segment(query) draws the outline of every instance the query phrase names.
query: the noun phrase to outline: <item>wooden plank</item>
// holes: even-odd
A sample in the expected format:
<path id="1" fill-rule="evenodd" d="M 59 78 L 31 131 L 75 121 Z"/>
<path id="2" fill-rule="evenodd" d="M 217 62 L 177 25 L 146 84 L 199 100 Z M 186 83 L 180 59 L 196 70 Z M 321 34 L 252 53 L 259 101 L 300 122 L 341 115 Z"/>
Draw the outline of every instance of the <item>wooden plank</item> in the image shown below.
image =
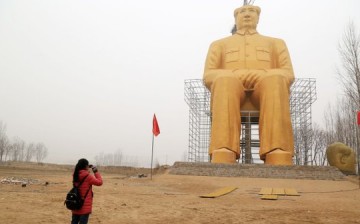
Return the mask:
<path id="1" fill-rule="evenodd" d="M 286 188 L 285 190 L 285 194 L 288 196 L 300 196 L 300 195 L 297 191 L 296 189 L 292 188 Z"/>
<path id="2" fill-rule="evenodd" d="M 272 188 L 261 188 L 260 193 L 259 191 L 259 195 L 271 195 L 273 190 Z"/>
<path id="3" fill-rule="evenodd" d="M 213 198 L 225 195 L 232 192 L 233 191 L 237 189 L 237 187 L 226 187 L 222 188 L 211 193 L 204 195 L 200 195 L 201 198 Z"/>
<path id="4" fill-rule="evenodd" d="M 278 199 L 278 195 L 270 194 L 272 195 L 265 195 L 267 194 L 261 196 L 262 201 L 263 200 L 277 200 Z"/>
<path id="5" fill-rule="evenodd" d="M 284 188 L 273 188 L 272 194 L 275 195 L 285 195 L 285 191 Z"/>

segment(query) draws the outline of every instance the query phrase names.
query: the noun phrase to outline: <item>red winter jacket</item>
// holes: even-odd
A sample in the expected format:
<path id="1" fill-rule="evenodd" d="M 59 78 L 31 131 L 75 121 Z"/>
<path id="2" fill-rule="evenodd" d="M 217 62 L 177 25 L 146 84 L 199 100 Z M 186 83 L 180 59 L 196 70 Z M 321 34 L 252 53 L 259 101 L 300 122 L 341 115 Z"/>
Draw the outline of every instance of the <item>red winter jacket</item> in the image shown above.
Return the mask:
<path id="1" fill-rule="evenodd" d="M 72 214 L 80 215 L 85 214 L 90 214 L 92 211 L 92 204 L 93 198 L 92 189 L 92 185 L 101 186 L 103 183 L 102 178 L 99 172 L 97 172 L 93 175 L 87 170 L 80 170 L 79 173 L 79 182 L 74 184 L 77 186 L 79 184 L 81 180 L 86 177 L 85 181 L 81 184 L 80 189 L 79 189 L 82 196 L 83 197 L 84 197 L 88 189 L 91 188 L 90 189 L 84 201 L 83 207 L 79 210 L 74 210 L 73 209 Z M 88 175 L 87 177 L 85 176 Z"/>

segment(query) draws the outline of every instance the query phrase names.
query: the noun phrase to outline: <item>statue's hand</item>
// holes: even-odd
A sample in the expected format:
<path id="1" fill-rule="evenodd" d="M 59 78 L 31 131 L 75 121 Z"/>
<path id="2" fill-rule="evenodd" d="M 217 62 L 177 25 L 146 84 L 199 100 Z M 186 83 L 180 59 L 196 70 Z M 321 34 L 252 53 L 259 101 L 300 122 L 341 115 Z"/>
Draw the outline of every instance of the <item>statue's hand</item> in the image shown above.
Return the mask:
<path id="1" fill-rule="evenodd" d="M 236 76 L 241 80 L 246 90 L 247 89 L 254 89 L 255 84 L 256 84 L 259 79 L 267 74 L 266 71 L 262 70 L 248 69 L 241 69 L 233 71 Z"/>
<path id="2" fill-rule="evenodd" d="M 244 87 L 247 89 L 254 89 L 254 87 L 256 83 L 263 74 L 257 73 L 259 72 L 250 71 L 246 77 L 246 78 L 243 83 Z"/>

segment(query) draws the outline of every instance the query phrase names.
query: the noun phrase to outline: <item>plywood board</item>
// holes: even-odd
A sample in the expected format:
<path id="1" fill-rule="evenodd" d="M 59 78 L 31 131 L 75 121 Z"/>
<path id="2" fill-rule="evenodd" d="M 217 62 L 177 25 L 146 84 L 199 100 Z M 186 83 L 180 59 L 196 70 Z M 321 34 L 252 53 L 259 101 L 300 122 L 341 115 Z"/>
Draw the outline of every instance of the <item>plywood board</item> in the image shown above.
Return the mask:
<path id="1" fill-rule="evenodd" d="M 278 199 L 278 195 L 274 195 L 270 194 L 272 195 L 262 195 L 261 198 L 263 200 L 277 200 Z"/>
<path id="2" fill-rule="evenodd" d="M 275 195 L 285 195 L 285 189 L 283 188 L 273 188 L 272 194 Z"/>
<path id="3" fill-rule="evenodd" d="M 285 194 L 288 196 L 300 196 L 300 195 L 297 191 L 296 189 L 292 188 L 286 188 L 285 190 Z"/>
<path id="4" fill-rule="evenodd" d="M 272 188 L 261 188 L 260 193 L 259 191 L 259 195 L 271 195 L 272 193 Z"/>
<path id="5" fill-rule="evenodd" d="M 237 189 L 237 187 L 225 187 L 223 188 L 222 188 L 211 193 L 204 195 L 200 195 L 200 197 L 205 198 L 213 198 L 225 195 Z"/>

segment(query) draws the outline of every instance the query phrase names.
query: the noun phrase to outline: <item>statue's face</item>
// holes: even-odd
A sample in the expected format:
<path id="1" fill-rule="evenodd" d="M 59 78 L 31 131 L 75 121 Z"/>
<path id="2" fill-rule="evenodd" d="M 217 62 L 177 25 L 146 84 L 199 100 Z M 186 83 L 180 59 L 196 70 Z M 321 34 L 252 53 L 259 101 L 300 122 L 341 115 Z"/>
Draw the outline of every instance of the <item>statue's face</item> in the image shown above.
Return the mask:
<path id="1" fill-rule="evenodd" d="M 256 29 L 259 19 L 259 16 L 257 11 L 255 7 L 251 6 L 244 6 L 242 7 L 237 9 L 236 12 L 236 23 L 237 29 L 248 28 L 248 29 L 251 28 Z"/>

